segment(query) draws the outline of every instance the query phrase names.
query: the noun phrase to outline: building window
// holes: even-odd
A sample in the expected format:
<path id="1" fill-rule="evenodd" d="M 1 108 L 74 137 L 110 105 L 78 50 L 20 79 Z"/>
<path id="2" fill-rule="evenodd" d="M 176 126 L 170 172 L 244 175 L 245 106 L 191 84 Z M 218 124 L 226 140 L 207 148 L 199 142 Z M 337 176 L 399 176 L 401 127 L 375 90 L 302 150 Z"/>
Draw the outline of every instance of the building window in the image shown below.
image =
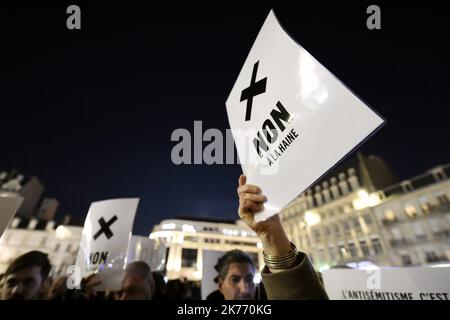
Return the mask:
<path id="1" fill-rule="evenodd" d="M 346 221 L 345 221 L 342 223 L 344 232 L 346 235 L 350 234 L 350 226 L 348 222 Z"/>
<path id="2" fill-rule="evenodd" d="M 348 253 L 347 254 L 347 250 L 344 245 L 339 245 L 339 254 L 341 259 L 345 259 Z"/>
<path id="3" fill-rule="evenodd" d="M 335 248 L 334 246 L 330 246 L 329 248 L 329 252 L 330 258 L 332 261 L 336 260 L 336 253 Z"/>
<path id="4" fill-rule="evenodd" d="M 325 235 L 328 236 L 331 234 L 331 230 L 330 227 L 326 226 L 324 227 L 325 233 Z"/>
<path id="5" fill-rule="evenodd" d="M 427 251 L 426 250 L 425 255 L 426 262 L 430 263 L 434 262 L 438 262 L 440 260 L 437 255 L 434 251 Z"/>
<path id="6" fill-rule="evenodd" d="M 442 195 L 438 195 L 437 198 L 442 209 L 447 210 L 449 210 L 450 208 L 450 202 L 446 194 L 440 194 Z"/>
<path id="7" fill-rule="evenodd" d="M 182 248 L 182 257 L 181 266 L 183 267 L 192 268 L 196 268 L 197 266 L 197 249 Z"/>
<path id="8" fill-rule="evenodd" d="M 430 205 L 428 203 L 424 203 L 422 204 L 421 205 L 421 209 L 424 215 L 425 214 L 429 214 L 430 212 Z"/>
<path id="9" fill-rule="evenodd" d="M 59 252 L 60 246 L 60 245 L 61 244 L 57 243 L 54 248 L 55 253 L 56 252 Z"/>
<path id="10" fill-rule="evenodd" d="M 337 224 L 334 224 L 334 232 L 336 237 L 339 237 L 340 235 L 340 230 Z"/>
<path id="11" fill-rule="evenodd" d="M 397 220 L 396 219 L 395 213 L 391 210 L 390 209 L 385 211 L 385 219 L 391 221 Z"/>
<path id="12" fill-rule="evenodd" d="M 351 257 L 354 258 L 352 257 L 356 257 L 358 256 L 355 244 L 353 243 L 349 243 L 348 246 L 349 252 Z"/>
<path id="13" fill-rule="evenodd" d="M 397 221 L 397 218 L 394 212 L 390 209 L 387 209 L 384 214 L 384 219 L 383 217 L 382 221 L 384 225 L 389 225 Z"/>
<path id="14" fill-rule="evenodd" d="M 360 241 L 360 245 L 363 255 L 365 256 L 369 256 L 370 254 L 369 248 L 368 247 L 366 241 L 362 240 Z"/>
<path id="15" fill-rule="evenodd" d="M 364 220 L 367 225 L 371 225 L 373 222 L 372 218 L 371 218 L 370 214 L 365 214 L 363 217 Z"/>
<path id="16" fill-rule="evenodd" d="M 382 254 L 383 252 L 383 250 L 380 242 L 378 238 L 376 238 L 372 239 L 372 245 L 374 250 L 376 254 Z"/>
<path id="17" fill-rule="evenodd" d="M 410 256 L 407 254 L 402 254 L 401 257 L 402 261 L 402 265 L 405 266 L 407 266 L 412 265 L 412 261 Z"/>
<path id="18" fill-rule="evenodd" d="M 406 205 L 405 207 L 405 211 L 407 215 L 409 218 L 413 218 L 417 217 L 417 211 L 415 206 L 411 205 Z"/>
<path id="19" fill-rule="evenodd" d="M 320 240 L 321 236 L 320 230 L 318 229 L 314 229 L 314 238 L 315 236 L 316 240 Z"/>
<path id="20" fill-rule="evenodd" d="M 189 236 L 185 236 L 184 239 L 185 241 L 194 242 L 196 243 L 199 242 L 199 238 L 197 237 Z"/>
<path id="21" fill-rule="evenodd" d="M 352 221 L 353 226 L 355 229 L 360 230 L 361 228 L 360 224 L 357 218 L 353 218 Z"/>

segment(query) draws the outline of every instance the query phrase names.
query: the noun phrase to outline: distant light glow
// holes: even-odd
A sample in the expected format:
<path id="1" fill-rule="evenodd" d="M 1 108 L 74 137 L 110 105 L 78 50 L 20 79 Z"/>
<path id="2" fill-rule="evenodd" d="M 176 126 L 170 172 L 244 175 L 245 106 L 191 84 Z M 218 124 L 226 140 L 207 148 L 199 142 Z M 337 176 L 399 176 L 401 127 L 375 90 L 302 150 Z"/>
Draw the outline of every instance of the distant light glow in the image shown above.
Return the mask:
<path id="1" fill-rule="evenodd" d="M 194 226 L 189 224 L 183 224 L 182 229 L 183 232 L 186 233 L 195 233 L 196 231 Z"/>
<path id="2" fill-rule="evenodd" d="M 260 273 L 256 273 L 253 279 L 254 284 L 259 284 L 261 281 L 262 280 L 261 277 Z"/>
<path id="3" fill-rule="evenodd" d="M 310 212 L 309 210 L 305 212 L 304 219 L 306 223 L 310 226 L 313 226 L 321 222 L 321 220 L 320 216 L 317 212 L 311 211 Z"/>
<path id="4" fill-rule="evenodd" d="M 161 228 L 164 230 L 174 230 L 176 228 L 176 224 L 174 223 L 164 223 L 166 224 L 162 224 Z"/>

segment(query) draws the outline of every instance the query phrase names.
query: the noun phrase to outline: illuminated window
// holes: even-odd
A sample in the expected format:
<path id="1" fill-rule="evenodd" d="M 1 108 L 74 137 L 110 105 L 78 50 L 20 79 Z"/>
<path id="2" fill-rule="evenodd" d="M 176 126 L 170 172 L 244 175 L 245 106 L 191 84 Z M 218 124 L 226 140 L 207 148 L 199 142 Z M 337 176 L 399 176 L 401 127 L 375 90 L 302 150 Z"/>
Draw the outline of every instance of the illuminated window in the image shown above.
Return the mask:
<path id="1" fill-rule="evenodd" d="M 406 207 L 405 205 L 405 211 L 409 218 L 415 218 L 417 215 L 417 211 L 415 206 L 411 205 L 407 205 Z"/>
<path id="2" fill-rule="evenodd" d="M 430 213 L 430 205 L 428 203 L 425 203 L 421 204 L 421 209 L 424 214 L 426 214 Z"/>
<path id="3" fill-rule="evenodd" d="M 386 211 L 385 212 L 385 219 L 389 221 L 395 221 L 396 219 L 395 213 L 391 210 L 390 209 Z"/>
<path id="4" fill-rule="evenodd" d="M 344 245 L 339 245 L 339 254 L 341 259 L 345 259 L 348 254 L 347 250 Z"/>

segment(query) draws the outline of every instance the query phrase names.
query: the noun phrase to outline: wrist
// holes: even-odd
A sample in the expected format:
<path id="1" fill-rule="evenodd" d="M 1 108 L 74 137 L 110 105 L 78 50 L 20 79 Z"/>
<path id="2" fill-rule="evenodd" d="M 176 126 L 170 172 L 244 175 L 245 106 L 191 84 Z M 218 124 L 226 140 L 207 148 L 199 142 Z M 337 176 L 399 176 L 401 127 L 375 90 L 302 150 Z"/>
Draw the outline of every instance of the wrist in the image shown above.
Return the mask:
<path id="1" fill-rule="evenodd" d="M 270 255 L 279 256 L 283 255 L 287 253 L 291 250 L 291 244 L 285 233 L 266 233 L 258 235 L 261 241 L 263 248 L 264 253 Z"/>

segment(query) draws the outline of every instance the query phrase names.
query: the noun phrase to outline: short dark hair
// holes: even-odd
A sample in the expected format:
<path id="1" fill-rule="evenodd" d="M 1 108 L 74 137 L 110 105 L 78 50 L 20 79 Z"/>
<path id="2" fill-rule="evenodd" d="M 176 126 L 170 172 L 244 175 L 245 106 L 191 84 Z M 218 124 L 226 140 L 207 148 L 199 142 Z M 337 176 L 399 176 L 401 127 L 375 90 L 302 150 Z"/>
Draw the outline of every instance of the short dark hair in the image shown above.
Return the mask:
<path id="1" fill-rule="evenodd" d="M 12 274 L 16 272 L 25 268 L 36 266 L 40 267 L 40 271 L 43 282 L 48 279 L 51 268 L 51 265 L 47 254 L 39 251 L 31 251 L 18 257 L 10 264 L 5 273 L 5 276 Z"/>
<path id="2" fill-rule="evenodd" d="M 218 282 L 219 278 L 225 279 L 227 275 L 229 266 L 232 263 L 247 263 L 251 265 L 255 269 L 256 269 L 255 265 L 251 257 L 246 253 L 240 250 L 237 249 L 226 252 L 222 257 L 218 259 L 218 262 L 215 267 L 216 270 L 219 274 L 215 281 Z"/>

